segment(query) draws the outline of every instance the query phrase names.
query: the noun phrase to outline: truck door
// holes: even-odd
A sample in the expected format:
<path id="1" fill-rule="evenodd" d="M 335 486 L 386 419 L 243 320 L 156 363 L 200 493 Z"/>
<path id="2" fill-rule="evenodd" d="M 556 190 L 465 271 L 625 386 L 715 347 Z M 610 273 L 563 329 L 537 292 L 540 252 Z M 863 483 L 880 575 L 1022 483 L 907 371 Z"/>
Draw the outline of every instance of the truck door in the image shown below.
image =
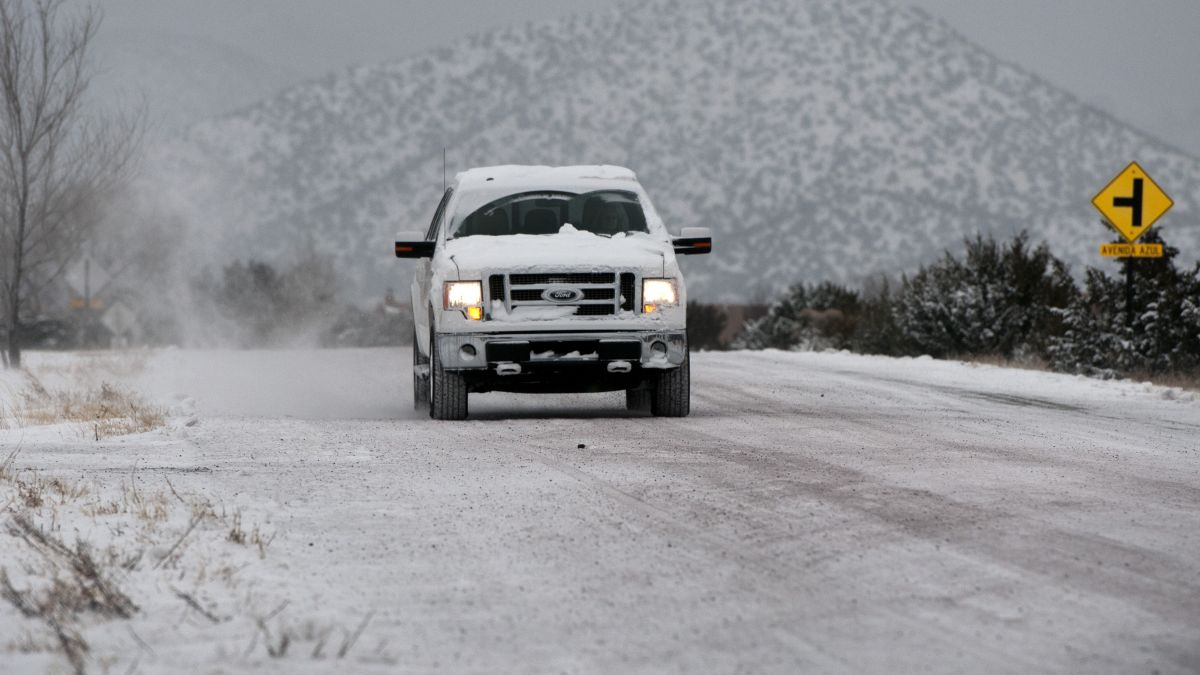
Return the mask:
<path id="1" fill-rule="evenodd" d="M 428 356 L 431 336 L 430 314 L 429 309 L 431 305 L 432 258 L 422 258 L 418 264 L 418 268 L 413 276 L 411 290 L 414 323 L 416 327 L 417 339 L 423 352 Z M 446 190 L 436 210 L 426 235 L 426 241 L 437 241 L 447 206 L 453 192 L 453 187 Z"/>

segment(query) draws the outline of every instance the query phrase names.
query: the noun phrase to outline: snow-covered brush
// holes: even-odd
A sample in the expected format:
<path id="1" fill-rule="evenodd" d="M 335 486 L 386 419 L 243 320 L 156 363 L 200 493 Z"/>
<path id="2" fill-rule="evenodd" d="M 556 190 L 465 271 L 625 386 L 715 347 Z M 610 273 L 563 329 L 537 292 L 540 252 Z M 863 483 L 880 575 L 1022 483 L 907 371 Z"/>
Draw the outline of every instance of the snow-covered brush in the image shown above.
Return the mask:
<path id="1" fill-rule="evenodd" d="M 17 396 L 1 426 L 9 426 L 21 428 L 59 424 L 73 424 L 79 426 L 79 431 L 97 441 L 112 437 L 146 432 L 164 426 L 166 419 L 165 411 L 157 406 L 146 403 L 138 394 L 103 381 L 98 387 L 80 388 L 49 388 L 31 372 L 26 372 L 27 385 Z"/>
<path id="2" fill-rule="evenodd" d="M 20 612 L 25 618 L 39 620 L 56 636 L 60 650 L 77 673 L 84 673 L 85 655 L 89 647 L 75 627 L 84 613 L 106 618 L 129 619 L 140 609 L 116 584 L 105 566 L 96 559 L 91 548 L 81 540 L 72 548 L 51 533 L 40 528 L 26 514 L 18 513 L 13 515 L 8 525 L 8 534 L 22 541 L 44 561 L 45 567 L 39 576 L 27 580 L 26 588 L 18 589 L 11 580 L 6 569 L 0 567 L 0 595 Z"/>

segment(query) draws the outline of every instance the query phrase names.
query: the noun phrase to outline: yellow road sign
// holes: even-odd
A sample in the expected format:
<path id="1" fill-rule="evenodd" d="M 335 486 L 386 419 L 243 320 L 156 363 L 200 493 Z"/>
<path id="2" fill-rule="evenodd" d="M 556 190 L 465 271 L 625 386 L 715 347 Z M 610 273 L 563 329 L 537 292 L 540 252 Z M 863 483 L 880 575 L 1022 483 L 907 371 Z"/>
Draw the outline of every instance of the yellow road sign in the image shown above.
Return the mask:
<path id="1" fill-rule="evenodd" d="M 1159 258 L 1163 257 L 1163 244 L 1105 244 L 1100 246 L 1100 253 L 1102 257 L 1120 258 L 1124 257 L 1147 258 Z"/>
<path id="2" fill-rule="evenodd" d="M 83 298 L 77 297 L 72 297 L 69 301 L 69 308 L 76 310 L 81 310 L 89 307 L 88 301 Z M 90 298 L 90 309 L 99 310 L 104 308 L 104 303 L 102 299 L 98 298 Z"/>
<path id="3" fill-rule="evenodd" d="M 1173 202 L 1166 194 L 1145 172 L 1135 161 L 1127 167 L 1094 198 L 1092 203 L 1129 243 L 1133 243 L 1173 206 Z"/>

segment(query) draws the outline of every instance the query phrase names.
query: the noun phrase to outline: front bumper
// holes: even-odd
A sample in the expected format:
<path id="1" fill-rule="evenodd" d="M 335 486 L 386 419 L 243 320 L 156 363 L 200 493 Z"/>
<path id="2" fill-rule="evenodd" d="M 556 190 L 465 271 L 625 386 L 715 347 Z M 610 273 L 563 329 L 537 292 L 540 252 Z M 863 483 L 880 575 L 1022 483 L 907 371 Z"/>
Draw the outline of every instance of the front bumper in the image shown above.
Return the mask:
<path id="1" fill-rule="evenodd" d="M 538 367 L 574 364 L 627 362 L 648 369 L 669 369 L 683 365 L 687 352 L 686 332 L 681 330 L 661 331 L 610 331 L 502 333 L 456 333 L 436 335 L 435 342 L 441 366 L 448 370 L 476 370 L 495 369 L 502 364 L 518 364 L 524 367 Z"/>

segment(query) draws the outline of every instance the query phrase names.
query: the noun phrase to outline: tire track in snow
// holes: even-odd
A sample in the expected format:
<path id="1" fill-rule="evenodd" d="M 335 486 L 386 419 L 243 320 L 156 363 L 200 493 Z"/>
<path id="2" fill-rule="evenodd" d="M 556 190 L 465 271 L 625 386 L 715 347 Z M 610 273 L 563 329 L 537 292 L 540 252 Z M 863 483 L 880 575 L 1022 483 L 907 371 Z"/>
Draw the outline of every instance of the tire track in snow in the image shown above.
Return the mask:
<path id="1" fill-rule="evenodd" d="M 1131 599 L 1144 608 L 1176 621 L 1200 621 L 1200 584 L 1193 563 L 1099 535 L 1069 531 L 1002 510 L 983 508 L 930 492 L 881 483 L 866 474 L 804 454 L 776 452 L 782 446 L 762 442 L 749 446 L 743 439 L 753 436 L 724 425 L 701 428 L 678 423 L 673 431 L 688 441 L 678 446 L 693 452 L 705 447 L 704 454 L 753 469 L 758 463 L 747 458 L 755 452 L 766 452 L 792 476 L 829 476 L 833 480 L 817 481 L 801 479 L 791 480 L 792 488 L 870 516 L 913 536 L 932 542 L 942 540 L 1004 564 L 1072 586 L 1089 593 L 1102 594 L 1127 602 Z M 1162 497 L 1164 489 L 1173 494 L 1181 507 L 1200 508 L 1200 489 L 1183 483 L 1154 480 L 1142 484 L 1141 494 Z M 1065 468 L 1086 470 L 1092 479 L 1114 478 L 1082 461 L 1055 463 Z M 1046 457 L 1014 455 L 1016 461 L 1046 462 Z M 890 431 L 899 441 L 909 430 L 898 424 Z M 1045 414 L 1073 414 L 1076 410 L 1051 408 Z M 740 419 L 754 416 L 752 409 L 736 415 Z M 846 421 L 836 417 L 827 421 L 834 423 Z M 867 490 L 846 490 L 847 485 Z"/>
<path id="2" fill-rule="evenodd" d="M 679 538 L 685 549 L 698 545 L 722 558 L 736 560 L 746 571 L 755 571 L 754 582 L 759 592 L 778 597 L 807 598 L 801 606 L 776 612 L 773 618 L 782 623 L 798 621 L 797 630 L 784 631 L 791 641 L 799 640 L 809 648 L 833 657 L 818 644 L 804 639 L 801 633 L 806 623 L 823 621 L 859 611 L 852 603 L 820 597 L 813 590 L 837 585 L 841 578 L 839 571 L 832 565 L 840 555 L 826 554 L 806 560 L 789 558 L 755 551 L 756 541 L 739 541 L 694 524 L 689 519 L 694 513 L 679 514 L 672 505 L 636 495 L 586 470 L 558 458 L 554 450 L 562 444 L 541 442 L 534 448 L 512 447 L 517 451 L 593 490 L 601 492 L 617 503 L 650 519 L 659 530 Z M 914 619 L 901 608 L 880 604 L 872 607 L 871 612 L 886 616 L 891 624 L 922 633 L 922 639 L 928 644 L 939 644 L 948 653 L 971 641 L 973 636 L 949 624 L 936 625 Z M 715 441 L 736 446 L 738 450 L 754 452 L 762 449 L 703 434 L 691 434 L 686 420 L 640 420 L 637 431 L 660 432 L 665 425 L 682 440 L 691 440 L 685 446 L 696 452 Z M 1039 661 L 1012 654 L 1006 649 L 980 644 L 973 648 L 973 654 L 989 656 L 993 662 L 1021 663 L 1034 668 Z M 843 668 L 850 664 L 839 658 L 830 664 Z M 797 534 L 776 532 L 793 540 L 798 539 Z M 759 509 L 759 516 L 771 516 L 769 510 Z"/>

